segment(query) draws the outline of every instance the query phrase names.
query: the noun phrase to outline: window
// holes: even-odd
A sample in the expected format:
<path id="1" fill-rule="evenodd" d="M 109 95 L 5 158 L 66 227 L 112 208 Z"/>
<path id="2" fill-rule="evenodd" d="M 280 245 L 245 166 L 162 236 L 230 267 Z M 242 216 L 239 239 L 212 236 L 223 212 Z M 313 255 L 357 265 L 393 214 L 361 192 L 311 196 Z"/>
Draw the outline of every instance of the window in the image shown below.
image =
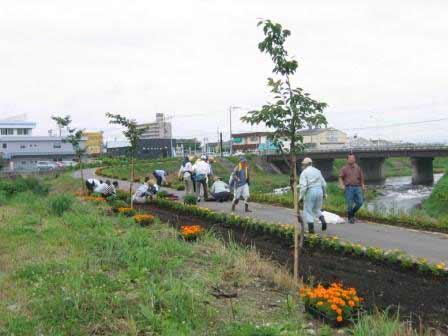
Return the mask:
<path id="1" fill-rule="evenodd" d="M 17 129 L 17 135 L 28 135 L 29 133 L 29 129 L 28 129 L 21 128 Z"/>
<path id="2" fill-rule="evenodd" d="M 332 131 L 327 133 L 327 141 L 332 143 L 337 142 L 338 142 L 338 136 L 337 132 Z"/>
<path id="3" fill-rule="evenodd" d="M 22 145 L 24 144 L 20 145 L 20 149 L 25 149 L 26 147 L 26 145 Z"/>
<path id="4" fill-rule="evenodd" d="M 3 149 L 6 149 L 7 148 L 7 144 L 5 143 L 3 143 L 2 146 Z"/>
<path id="5" fill-rule="evenodd" d="M 61 143 L 59 142 L 55 142 L 57 143 L 53 143 L 53 148 L 56 149 L 61 149 Z"/>
<path id="6" fill-rule="evenodd" d="M 251 136 L 250 139 L 251 142 L 257 142 L 258 141 L 258 137 L 256 136 Z"/>
<path id="7" fill-rule="evenodd" d="M 3 135 L 13 135 L 13 129 L 6 128 L 2 128 L 0 131 L 0 134 Z"/>

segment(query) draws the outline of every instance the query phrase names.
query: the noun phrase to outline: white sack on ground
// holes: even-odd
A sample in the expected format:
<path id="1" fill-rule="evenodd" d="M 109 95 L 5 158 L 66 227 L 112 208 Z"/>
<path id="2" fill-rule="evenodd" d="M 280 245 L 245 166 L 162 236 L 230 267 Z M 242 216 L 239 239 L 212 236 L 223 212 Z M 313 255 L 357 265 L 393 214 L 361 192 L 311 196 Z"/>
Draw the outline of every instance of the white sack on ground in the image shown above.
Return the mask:
<path id="1" fill-rule="evenodd" d="M 328 224 L 341 224 L 345 223 L 345 220 L 341 217 L 336 214 L 325 211 L 323 211 L 322 214 Z"/>

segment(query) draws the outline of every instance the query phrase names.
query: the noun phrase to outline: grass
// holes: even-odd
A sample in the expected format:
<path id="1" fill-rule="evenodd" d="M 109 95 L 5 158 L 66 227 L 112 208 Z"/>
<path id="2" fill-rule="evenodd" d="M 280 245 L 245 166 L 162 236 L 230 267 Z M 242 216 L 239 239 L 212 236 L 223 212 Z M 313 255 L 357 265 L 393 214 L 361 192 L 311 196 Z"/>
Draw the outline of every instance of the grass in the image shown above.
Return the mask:
<path id="1" fill-rule="evenodd" d="M 441 179 L 436 185 L 433 190 L 429 198 L 424 201 L 423 206 L 424 210 L 430 215 L 435 217 L 444 218 L 448 221 L 448 174 L 445 174 Z"/>
<path id="2" fill-rule="evenodd" d="M 138 335 L 146 333 L 156 335 L 221 335 L 225 331 L 235 330 L 246 324 L 263 326 L 268 323 L 288 327 L 290 334 L 301 334 L 303 316 L 297 313 L 299 304 L 290 296 L 292 284 L 289 274 L 281 268 L 259 258 L 253 250 L 245 250 L 233 244 L 227 247 L 208 233 L 199 243 L 192 244 L 178 239 L 177 233 L 167 226 L 159 223 L 144 229 L 135 224 L 133 220 L 122 216 L 110 217 L 104 207 L 76 200 L 60 214 L 48 210 L 49 200 L 63 197 L 55 192 L 47 198 L 23 191 L 10 199 L 0 209 L 0 247 L 0 334 L 33 335 L 37 334 L 56 335 Z M 233 302 L 233 313 L 227 300 L 217 300 L 211 294 L 213 286 L 228 291 L 238 290 L 238 299 Z M 65 177 L 55 183 L 65 183 L 65 190 L 69 191 L 74 182 Z M 266 308 L 259 310 L 260 304 Z"/>
<path id="3" fill-rule="evenodd" d="M 224 244 L 209 232 L 193 244 L 179 239 L 177 231 L 160 222 L 143 229 L 130 218 L 112 215 L 107 205 L 73 199 L 69 195 L 78 190 L 78 183 L 68 176 L 64 176 L 49 182 L 52 192 L 47 196 L 24 189 L 6 198 L 0 208 L 0 335 L 227 335 L 231 336 L 331 335 L 334 330 L 307 319 L 304 315 L 289 273 L 282 267 L 262 258 L 252 249 L 245 249 L 233 243 Z M 226 292 L 236 292 L 238 296 L 232 300 L 215 298 L 212 293 L 216 287 Z M 389 322 L 373 318 L 365 322 L 380 330 L 388 330 Z M 361 336 L 366 328 L 359 324 L 346 333 Z M 393 335 L 409 335 L 398 332 Z M 70 201 L 61 200 L 68 196 Z"/>

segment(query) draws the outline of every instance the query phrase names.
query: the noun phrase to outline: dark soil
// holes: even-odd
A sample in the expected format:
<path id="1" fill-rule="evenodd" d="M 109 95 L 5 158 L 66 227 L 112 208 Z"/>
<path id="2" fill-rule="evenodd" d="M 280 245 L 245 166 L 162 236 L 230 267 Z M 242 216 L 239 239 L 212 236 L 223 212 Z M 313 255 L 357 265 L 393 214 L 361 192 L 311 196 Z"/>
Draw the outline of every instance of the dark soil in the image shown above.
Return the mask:
<path id="1" fill-rule="evenodd" d="M 384 309 L 399 310 L 402 319 L 411 319 L 416 324 L 422 323 L 448 333 L 448 279 L 430 276 L 386 264 L 374 263 L 363 258 L 352 255 L 346 256 L 328 250 L 318 249 L 305 249 L 302 254 L 300 265 L 300 274 L 307 280 L 327 284 L 334 282 L 343 282 L 344 285 L 357 288 L 360 294 L 365 300 L 365 309 L 372 310 L 375 306 Z M 260 254 L 291 268 L 293 260 L 292 247 L 287 241 L 278 237 L 257 232 L 247 231 L 240 227 L 215 224 L 209 223 L 202 219 L 174 213 L 172 211 L 158 208 L 152 205 L 144 205 L 141 210 L 147 210 L 174 226 L 193 224 L 198 224 L 213 230 L 224 240 L 232 239 L 245 246 L 255 246 Z"/>

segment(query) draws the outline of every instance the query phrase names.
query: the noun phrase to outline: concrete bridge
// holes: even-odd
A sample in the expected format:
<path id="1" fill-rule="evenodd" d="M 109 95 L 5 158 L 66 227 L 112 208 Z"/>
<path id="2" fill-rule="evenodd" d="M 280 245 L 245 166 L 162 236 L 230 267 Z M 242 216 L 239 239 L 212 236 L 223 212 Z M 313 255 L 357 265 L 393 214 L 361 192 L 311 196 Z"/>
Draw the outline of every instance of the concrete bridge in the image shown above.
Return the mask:
<path id="1" fill-rule="evenodd" d="M 346 148 L 318 150 L 307 150 L 299 159 L 307 156 L 312 158 L 316 167 L 320 169 L 325 178 L 329 180 L 335 179 L 333 165 L 335 159 L 346 158 L 351 152 L 357 156 L 358 162 L 364 172 L 366 183 L 378 184 L 384 182 L 385 178 L 383 165 L 386 158 L 397 157 L 407 157 L 411 160 L 412 168 L 412 183 L 418 185 L 429 185 L 434 182 L 433 169 L 433 160 L 435 157 L 448 156 L 448 146 L 441 145 L 389 146 Z M 284 170 L 288 169 L 287 165 L 282 155 L 275 153 L 267 153 L 266 156 L 268 161 L 276 164 L 280 169 Z"/>

